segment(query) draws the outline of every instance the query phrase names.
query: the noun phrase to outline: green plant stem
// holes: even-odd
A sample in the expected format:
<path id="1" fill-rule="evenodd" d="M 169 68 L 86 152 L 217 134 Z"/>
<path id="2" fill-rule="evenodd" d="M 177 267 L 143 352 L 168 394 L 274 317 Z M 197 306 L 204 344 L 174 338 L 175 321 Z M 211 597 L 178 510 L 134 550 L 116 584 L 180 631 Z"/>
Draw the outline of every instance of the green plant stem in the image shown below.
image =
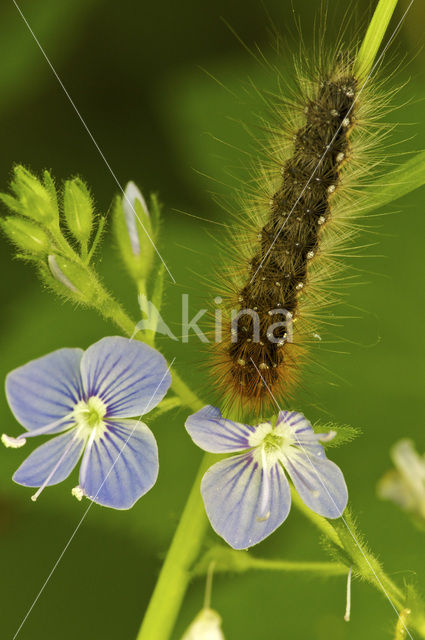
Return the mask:
<path id="1" fill-rule="evenodd" d="M 249 555 L 249 562 L 247 562 L 246 570 L 249 569 L 275 571 L 316 574 L 324 576 L 332 576 L 347 575 L 347 568 L 344 564 L 335 562 L 316 562 L 290 561 L 256 558 Z M 214 570 L 220 572 L 221 568 L 220 565 Z M 223 571 L 227 570 L 223 567 Z"/>
<path id="2" fill-rule="evenodd" d="M 301 499 L 293 487 L 291 487 L 291 494 L 292 504 L 300 511 L 336 546 L 342 548 L 342 545 L 337 533 L 329 522 L 329 521 L 309 509 Z"/>
<path id="3" fill-rule="evenodd" d="M 356 530 L 355 525 L 348 510 L 344 513 L 344 518 L 330 521 L 316 514 L 306 507 L 294 490 L 292 490 L 293 503 L 335 546 L 340 553 L 341 559 L 347 566 L 352 566 L 354 575 L 363 579 L 373 586 L 383 595 L 387 597 L 399 612 L 406 606 L 406 599 L 404 594 L 387 575 L 380 564 L 367 548 Z"/>
<path id="4" fill-rule="evenodd" d="M 208 526 L 208 522 L 202 502 L 199 487 L 202 476 L 210 465 L 216 461 L 216 456 L 207 453 L 203 459 L 196 478 L 166 557 L 136 640 L 168 640 L 173 629 L 191 577 L 191 569 L 201 549 L 204 536 Z"/>
<path id="5" fill-rule="evenodd" d="M 193 573 L 194 576 L 202 576 L 208 573 L 209 567 L 214 563 L 214 573 L 226 572 L 241 573 L 250 570 L 261 570 L 276 571 L 298 573 L 311 573 L 325 577 L 332 576 L 347 575 L 348 570 L 346 565 L 340 562 L 291 561 L 291 560 L 260 558 L 253 556 L 250 552 L 244 551 L 237 551 L 219 544 L 207 551 L 194 568 Z"/>

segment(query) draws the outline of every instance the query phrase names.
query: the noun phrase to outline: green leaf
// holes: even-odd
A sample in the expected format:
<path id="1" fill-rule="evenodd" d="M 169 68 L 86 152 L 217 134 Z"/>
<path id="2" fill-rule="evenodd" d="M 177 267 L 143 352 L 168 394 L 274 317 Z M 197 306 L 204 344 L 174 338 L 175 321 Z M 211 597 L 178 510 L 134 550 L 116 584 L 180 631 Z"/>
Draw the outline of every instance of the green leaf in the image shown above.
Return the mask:
<path id="1" fill-rule="evenodd" d="M 368 28 L 364 39 L 357 55 L 354 68 L 355 73 L 359 79 L 364 81 L 370 72 L 390 21 L 397 4 L 397 0 L 380 0 L 376 8 L 373 16 Z"/>
<path id="2" fill-rule="evenodd" d="M 421 151 L 400 166 L 374 181 L 372 189 L 368 190 L 366 200 L 362 207 L 362 211 L 367 213 L 392 202 L 406 195 L 425 184 L 425 151 Z"/>

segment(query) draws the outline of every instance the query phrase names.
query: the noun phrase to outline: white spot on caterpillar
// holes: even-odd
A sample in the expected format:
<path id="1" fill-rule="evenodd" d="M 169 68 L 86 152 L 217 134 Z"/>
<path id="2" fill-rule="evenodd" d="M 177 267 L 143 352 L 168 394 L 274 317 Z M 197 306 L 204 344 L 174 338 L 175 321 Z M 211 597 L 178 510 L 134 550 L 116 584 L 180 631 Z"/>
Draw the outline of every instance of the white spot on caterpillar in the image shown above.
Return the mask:
<path id="1" fill-rule="evenodd" d="M 341 163 L 344 159 L 345 158 L 345 154 L 342 152 L 340 152 L 336 157 L 336 161 L 337 163 Z"/>
<path id="2" fill-rule="evenodd" d="M 244 359 L 238 359 L 237 363 L 242 367 L 245 366 L 246 363 Z"/>
<path id="3" fill-rule="evenodd" d="M 315 255 L 313 251 L 309 251 L 307 254 L 307 259 L 312 259 L 314 256 Z"/>
<path id="4" fill-rule="evenodd" d="M 260 369 L 264 370 L 269 368 L 267 364 L 263 362 L 259 364 L 259 369 Z"/>
<path id="5" fill-rule="evenodd" d="M 320 216 L 318 220 L 318 224 L 321 225 L 325 222 L 326 218 L 324 216 Z"/>
<path id="6" fill-rule="evenodd" d="M 346 89 L 345 94 L 346 96 L 350 98 L 354 97 L 354 90 L 350 87 Z"/>
<path id="7" fill-rule="evenodd" d="M 348 128 L 350 125 L 350 120 L 347 116 L 342 122 L 342 126 L 346 128 Z"/>
<path id="8" fill-rule="evenodd" d="M 296 287 L 297 290 L 301 290 L 304 286 L 305 285 L 301 282 L 297 284 Z"/>
<path id="9" fill-rule="evenodd" d="M 335 191 L 336 187 L 335 185 L 330 185 L 328 188 L 328 193 L 333 193 Z"/>
<path id="10" fill-rule="evenodd" d="M 338 111 L 334 109 L 333 108 L 330 112 L 331 115 L 335 117 L 339 115 Z"/>

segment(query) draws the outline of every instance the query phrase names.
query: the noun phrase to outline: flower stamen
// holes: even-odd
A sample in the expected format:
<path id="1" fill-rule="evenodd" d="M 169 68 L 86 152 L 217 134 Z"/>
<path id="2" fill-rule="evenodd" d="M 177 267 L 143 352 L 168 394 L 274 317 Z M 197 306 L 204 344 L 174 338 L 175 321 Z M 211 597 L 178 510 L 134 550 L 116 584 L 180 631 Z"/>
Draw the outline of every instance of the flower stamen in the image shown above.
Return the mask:
<path id="1" fill-rule="evenodd" d="M 270 511 L 271 510 L 267 509 L 269 503 L 270 495 L 270 480 L 267 466 L 267 458 L 266 454 L 265 445 L 261 449 L 262 464 L 263 484 L 260 506 L 260 513 L 257 519 L 258 522 L 262 522 L 268 520 L 270 516 Z"/>
<path id="2" fill-rule="evenodd" d="M 1 439 L 1 441 L 6 448 L 19 448 L 25 445 L 26 443 L 26 439 L 19 436 L 16 438 L 9 436 L 6 434 L 2 434 Z"/>

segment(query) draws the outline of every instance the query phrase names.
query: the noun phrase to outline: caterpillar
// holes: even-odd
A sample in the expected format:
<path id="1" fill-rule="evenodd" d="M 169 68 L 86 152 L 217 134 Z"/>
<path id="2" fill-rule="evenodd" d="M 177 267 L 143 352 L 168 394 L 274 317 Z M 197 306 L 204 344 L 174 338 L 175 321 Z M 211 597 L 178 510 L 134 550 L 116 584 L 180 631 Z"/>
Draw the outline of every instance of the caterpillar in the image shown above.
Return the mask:
<path id="1" fill-rule="evenodd" d="M 288 398 L 300 376 L 300 370 L 308 355 L 309 347 L 325 309 L 335 302 L 333 286 L 339 272 L 343 267 L 335 256 L 359 232 L 354 220 L 362 202 L 344 201 L 352 183 L 357 185 L 373 164 L 364 162 L 363 152 L 368 153 L 381 136 L 375 126 L 377 101 L 361 84 L 354 71 L 354 52 L 339 46 L 327 62 L 321 61 L 314 73 L 298 74 L 298 92 L 289 100 L 280 100 L 273 95 L 269 100 L 274 121 L 267 125 L 268 133 L 263 149 L 266 160 L 259 163 L 255 171 L 260 193 L 246 200 L 237 215 L 238 223 L 232 230 L 233 257 L 220 274 L 221 290 L 225 287 L 226 304 L 233 314 L 225 323 L 222 341 L 214 344 L 212 372 L 227 402 L 249 410 L 262 411 L 276 404 L 276 398 Z"/>

